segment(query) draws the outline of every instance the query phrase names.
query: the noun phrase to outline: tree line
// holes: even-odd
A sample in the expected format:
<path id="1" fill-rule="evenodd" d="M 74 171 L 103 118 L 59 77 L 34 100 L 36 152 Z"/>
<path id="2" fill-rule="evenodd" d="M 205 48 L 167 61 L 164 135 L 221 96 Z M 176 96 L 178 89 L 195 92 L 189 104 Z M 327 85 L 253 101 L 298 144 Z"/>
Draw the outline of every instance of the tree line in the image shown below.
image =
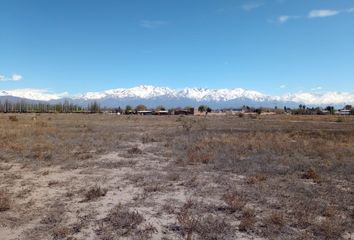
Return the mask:
<path id="1" fill-rule="evenodd" d="M 53 104 L 42 102 L 29 102 L 22 100 L 14 102 L 6 100 L 4 101 L 0 101 L 0 112 L 7 113 L 100 113 L 106 111 L 123 114 L 134 114 L 143 111 L 152 111 L 157 112 L 166 111 L 171 112 L 174 110 L 179 110 L 190 111 L 192 108 L 194 112 L 194 107 L 188 106 L 181 108 L 167 109 L 161 105 L 153 109 L 149 108 L 142 104 L 140 104 L 134 107 L 130 105 L 125 106 L 125 108 L 117 107 L 119 108 L 111 108 L 101 107 L 99 103 L 95 101 L 88 104 L 86 107 L 74 104 L 66 100 L 62 102 Z M 283 110 L 276 108 L 278 107 L 270 108 L 255 108 L 243 105 L 241 109 L 244 112 L 252 112 L 259 113 L 272 111 L 303 115 L 314 114 L 335 114 L 336 109 L 332 106 L 328 106 L 324 108 L 316 107 L 307 107 L 306 105 L 300 104 L 298 108 L 294 108 L 292 109 L 285 106 Z M 197 109 L 199 112 L 206 113 L 212 112 L 212 109 L 206 105 L 200 105 Z M 346 105 L 343 109 L 351 110 L 351 114 L 354 114 L 354 110 L 351 105 Z M 231 109 L 219 109 L 219 111 L 226 111 Z"/>
<path id="2" fill-rule="evenodd" d="M 99 112 L 100 108 L 98 104 L 90 104 L 87 108 L 68 102 L 70 101 L 65 101 L 61 103 L 52 104 L 48 103 L 39 102 L 35 103 L 30 103 L 23 100 L 15 102 L 12 102 L 8 100 L 1 102 L 0 100 L 0 112 L 7 113 L 49 113 L 53 112 L 62 113 L 87 112 L 95 111 Z"/>

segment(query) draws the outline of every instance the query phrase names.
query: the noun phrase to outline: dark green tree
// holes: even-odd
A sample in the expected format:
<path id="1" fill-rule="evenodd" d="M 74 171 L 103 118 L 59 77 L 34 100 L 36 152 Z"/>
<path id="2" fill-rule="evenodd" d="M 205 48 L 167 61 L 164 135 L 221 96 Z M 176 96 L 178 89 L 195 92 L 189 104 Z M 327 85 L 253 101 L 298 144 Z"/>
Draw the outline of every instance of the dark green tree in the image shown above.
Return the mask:
<path id="1" fill-rule="evenodd" d="M 125 108 L 125 114 L 131 114 L 133 109 L 130 105 L 127 105 Z"/>
<path id="2" fill-rule="evenodd" d="M 148 108 L 144 105 L 142 104 L 138 104 L 140 105 L 136 106 L 135 110 L 138 111 L 144 111 Z"/>

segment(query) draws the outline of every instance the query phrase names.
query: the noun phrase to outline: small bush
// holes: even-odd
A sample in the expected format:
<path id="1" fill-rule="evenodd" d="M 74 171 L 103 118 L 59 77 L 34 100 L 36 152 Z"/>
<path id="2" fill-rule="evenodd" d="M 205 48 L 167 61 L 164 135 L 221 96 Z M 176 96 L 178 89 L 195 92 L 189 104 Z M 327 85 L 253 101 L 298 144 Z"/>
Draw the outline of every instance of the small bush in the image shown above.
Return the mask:
<path id="1" fill-rule="evenodd" d="M 184 205 L 181 210 L 177 216 L 178 223 L 179 223 L 182 228 L 183 232 L 183 234 L 187 236 L 186 238 L 187 240 L 191 240 L 193 232 L 196 231 L 197 228 L 199 223 L 199 218 L 194 215 L 191 210 L 191 208 L 193 204 L 191 200 L 184 204 Z"/>
<path id="2" fill-rule="evenodd" d="M 40 222 L 41 224 L 52 225 L 56 225 L 62 221 L 62 212 L 59 211 L 61 210 L 57 210 L 53 211 L 50 211 L 47 215 L 42 218 Z"/>
<path id="3" fill-rule="evenodd" d="M 268 222 L 274 225 L 280 226 L 280 227 L 284 225 L 285 223 L 285 221 L 283 215 L 280 213 L 276 213 L 274 212 L 269 216 L 268 221 Z"/>
<path id="4" fill-rule="evenodd" d="M 149 193 L 160 192 L 164 189 L 163 188 L 161 185 L 157 184 L 152 184 L 152 185 L 144 187 L 144 192 Z"/>
<path id="5" fill-rule="evenodd" d="M 0 191 L 0 212 L 9 210 L 10 208 L 10 198 L 8 194 L 4 192 Z"/>
<path id="6" fill-rule="evenodd" d="M 66 237 L 70 235 L 72 233 L 72 229 L 64 226 L 65 227 L 57 227 L 53 229 L 52 235 L 54 240 L 59 239 L 57 240 L 62 239 L 66 239 Z"/>
<path id="7" fill-rule="evenodd" d="M 248 184 L 252 184 L 250 185 L 256 184 L 256 183 L 265 181 L 268 178 L 264 175 L 259 174 L 254 176 L 250 176 L 246 179 L 246 183 Z"/>
<path id="8" fill-rule="evenodd" d="M 345 230 L 345 228 L 343 225 L 341 220 L 339 219 L 327 219 L 323 221 L 314 229 L 314 231 L 315 235 L 324 239 L 340 239 Z"/>
<path id="9" fill-rule="evenodd" d="M 127 151 L 129 155 L 130 154 L 142 154 L 143 152 L 140 148 L 136 147 L 134 147 L 132 148 Z"/>
<path id="10" fill-rule="evenodd" d="M 17 122 L 18 120 L 17 116 L 9 116 L 9 120 L 13 122 Z"/>
<path id="11" fill-rule="evenodd" d="M 283 213 L 279 212 L 271 212 L 269 216 L 267 216 L 264 220 L 264 228 L 262 228 L 263 235 L 270 239 L 276 239 L 284 233 L 283 230 L 286 228 L 283 228 L 286 223 Z"/>
<path id="12" fill-rule="evenodd" d="M 156 142 L 156 139 L 147 134 L 144 134 L 142 138 L 142 143 L 144 144 L 154 142 Z"/>
<path id="13" fill-rule="evenodd" d="M 233 231 L 232 227 L 227 223 L 220 216 L 207 215 L 207 216 L 202 218 L 198 224 L 196 229 L 196 233 L 201 237 L 199 238 L 205 240 L 226 239 L 231 239 L 231 238 L 227 236 Z"/>
<path id="14" fill-rule="evenodd" d="M 137 228 L 144 220 L 143 216 L 137 212 L 126 209 L 120 204 L 111 210 L 107 216 L 101 221 L 101 225 L 99 229 L 98 229 L 96 233 L 101 236 L 102 239 L 116 239 L 116 236 L 127 236 L 137 234 Z"/>
<path id="15" fill-rule="evenodd" d="M 94 200 L 98 198 L 106 195 L 107 191 L 106 189 L 102 189 L 102 188 L 98 186 L 95 186 L 91 188 L 85 193 L 85 199 L 86 201 L 90 201 Z"/>
<path id="16" fill-rule="evenodd" d="M 253 229 L 255 224 L 255 218 L 251 217 L 242 217 L 241 221 L 239 225 L 239 231 L 243 231 L 244 232 L 249 231 Z"/>
<path id="17" fill-rule="evenodd" d="M 344 119 L 339 117 L 336 119 L 337 124 L 338 123 L 344 122 Z"/>
<path id="18" fill-rule="evenodd" d="M 319 175 L 311 168 L 307 170 L 302 176 L 303 179 L 308 179 L 317 180 L 315 181 L 319 180 Z"/>
<path id="19" fill-rule="evenodd" d="M 180 174 L 172 172 L 171 172 L 166 176 L 168 177 L 166 177 L 168 181 L 179 181 L 180 179 Z"/>
<path id="20" fill-rule="evenodd" d="M 223 196 L 224 203 L 225 202 L 229 208 L 230 211 L 233 212 L 239 211 L 243 209 L 243 208 L 246 204 L 245 200 L 237 194 L 235 193 L 228 193 Z"/>
<path id="21" fill-rule="evenodd" d="M 191 131 L 193 127 L 196 122 L 194 119 L 184 118 L 179 118 L 182 120 L 180 120 L 182 123 L 182 129 L 186 132 L 188 133 L 191 132 Z"/>

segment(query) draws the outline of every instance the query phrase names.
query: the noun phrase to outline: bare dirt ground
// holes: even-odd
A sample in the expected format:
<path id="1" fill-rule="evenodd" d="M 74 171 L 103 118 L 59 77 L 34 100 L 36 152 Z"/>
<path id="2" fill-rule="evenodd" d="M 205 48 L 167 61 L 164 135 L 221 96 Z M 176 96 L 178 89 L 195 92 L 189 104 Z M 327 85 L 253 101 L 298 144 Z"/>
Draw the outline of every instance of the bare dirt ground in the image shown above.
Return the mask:
<path id="1" fill-rule="evenodd" d="M 11 115 L 1 114 L 0 119 L 0 240 L 21 239 L 25 240 L 52 239 L 246 239 L 354 239 L 353 223 L 354 213 L 353 183 L 354 179 L 354 118 L 329 116 L 211 116 L 207 117 L 151 116 L 127 116 L 71 114 Z"/>

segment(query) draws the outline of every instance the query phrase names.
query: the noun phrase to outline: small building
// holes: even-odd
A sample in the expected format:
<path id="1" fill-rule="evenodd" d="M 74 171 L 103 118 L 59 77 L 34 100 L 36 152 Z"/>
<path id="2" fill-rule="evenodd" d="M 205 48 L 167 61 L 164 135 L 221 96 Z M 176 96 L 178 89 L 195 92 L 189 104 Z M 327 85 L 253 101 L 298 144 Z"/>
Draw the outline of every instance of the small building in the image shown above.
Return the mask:
<path id="1" fill-rule="evenodd" d="M 153 114 L 158 115 L 169 115 L 169 111 L 165 110 L 157 110 L 153 112 L 155 113 Z"/>
<path id="2" fill-rule="evenodd" d="M 139 110 L 141 111 L 137 111 L 135 112 L 139 115 L 153 115 L 153 112 L 149 110 Z"/>
<path id="3" fill-rule="evenodd" d="M 343 109 L 336 111 L 336 114 L 339 115 L 350 115 L 351 114 L 351 110 Z"/>
<path id="4" fill-rule="evenodd" d="M 175 109 L 173 112 L 174 115 L 194 115 L 195 113 L 195 109 L 193 108 L 189 108 L 185 109 Z"/>

